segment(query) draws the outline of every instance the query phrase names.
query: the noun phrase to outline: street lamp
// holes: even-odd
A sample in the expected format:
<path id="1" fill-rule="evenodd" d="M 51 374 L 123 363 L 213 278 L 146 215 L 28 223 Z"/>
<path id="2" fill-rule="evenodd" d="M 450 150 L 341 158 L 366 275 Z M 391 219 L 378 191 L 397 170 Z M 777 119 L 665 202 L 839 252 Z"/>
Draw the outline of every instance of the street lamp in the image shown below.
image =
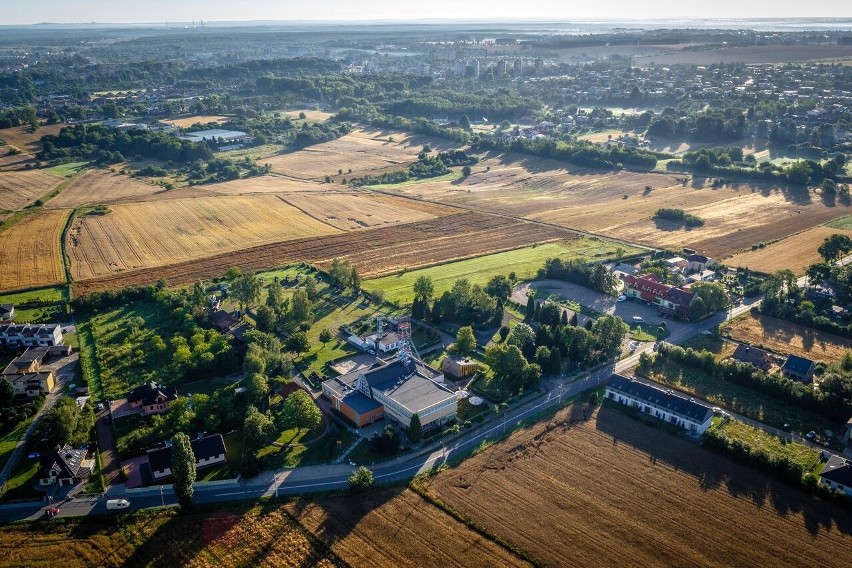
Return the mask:
<path id="1" fill-rule="evenodd" d="M 160 485 L 161 501 L 161 506 L 165 507 L 164 506 L 164 500 L 163 485 Z"/>

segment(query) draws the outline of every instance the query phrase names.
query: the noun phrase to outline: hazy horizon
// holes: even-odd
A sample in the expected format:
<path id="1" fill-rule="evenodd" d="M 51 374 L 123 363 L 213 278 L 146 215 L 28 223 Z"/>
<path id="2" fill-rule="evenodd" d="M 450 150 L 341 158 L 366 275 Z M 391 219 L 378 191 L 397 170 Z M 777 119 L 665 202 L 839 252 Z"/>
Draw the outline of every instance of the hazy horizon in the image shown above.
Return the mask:
<path id="1" fill-rule="evenodd" d="M 771 8 L 728 0 L 719 0 L 711 5 L 694 6 L 680 1 L 662 0 L 649 4 L 618 0 L 605 4 L 577 6 L 550 2 L 528 2 L 521 6 L 508 0 L 473 0 L 463 3 L 452 0 L 436 0 L 427 4 L 380 0 L 371 1 L 366 5 L 345 0 L 321 0 L 311 3 L 269 0 L 255 0 L 239 5 L 231 1 L 217 0 L 149 0 L 143 3 L 106 2 L 102 0 L 33 0 L 23 9 L 0 14 L 0 25 L 26 25 L 43 23 L 66 24 L 152 24 L 170 22 L 177 24 L 203 20 L 213 23 L 312 22 L 426 21 L 430 20 L 447 21 L 549 20 L 558 21 L 631 21 L 688 20 L 722 20 L 726 21 L 830 18 L 839 19 L 852 17 L 852 4 L 835 0 L 807 6 L 792 0 L 778 0 Z"/>

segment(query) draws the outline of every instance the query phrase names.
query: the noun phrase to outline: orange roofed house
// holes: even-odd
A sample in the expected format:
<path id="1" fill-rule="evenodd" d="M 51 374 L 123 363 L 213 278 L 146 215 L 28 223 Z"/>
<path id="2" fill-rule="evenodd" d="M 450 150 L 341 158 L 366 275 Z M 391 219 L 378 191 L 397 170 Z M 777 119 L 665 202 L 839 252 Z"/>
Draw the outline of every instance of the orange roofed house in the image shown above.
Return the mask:
<path id="1" fill-rule="evenodd" d="M 624 276 L 625 288 L 625 295 L 630 298 L 644 301 L 662 311 L 676 316 L 682 319 L 688 319 L 689 308 L 695 299 L 695 295 L 680 288 L 662 283 L 655 274 L 644 274 L 638 276 L 628 275 Z"/>

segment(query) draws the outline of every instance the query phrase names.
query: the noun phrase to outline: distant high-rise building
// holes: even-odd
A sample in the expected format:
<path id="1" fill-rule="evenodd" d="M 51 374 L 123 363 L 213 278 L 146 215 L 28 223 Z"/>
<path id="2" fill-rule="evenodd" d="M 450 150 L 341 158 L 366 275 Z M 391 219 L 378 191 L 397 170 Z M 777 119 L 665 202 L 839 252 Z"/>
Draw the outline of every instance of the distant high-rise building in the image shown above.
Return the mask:
<path id="1" fill-rule="evenodd" d="M 499 78 L 505 77 L 507 70 L 507 64 L 505 60 L 501 60 L 497 62 L 496 69 L 496 77 Z"/>
<path id="2" fill-rule="evenodd" d="M 523 62 L 521 59 L 517 59 L 514 61 L 513 68 L 514 73 L 517 77 L 521 75 L 523 71 Z"/>
<path id="3" fill-rule="evenodd" d="M 470 62 L 470 66 L 472 69 L 472 76 L 476 78 L 480 77 L 480 62 L 477 60 L 473 60 Z"/>
<path id="4" fill-rule="evenodd" d="M 456 59 L 454 66 L 454 76 L 460 77 L 464 76 L 466 71 L 466 63 L 464 59 Z"/>
<path id="5" fill-rule="evenodd" d="M 543 72 L 543 68 L 544 64 L 542 58 L 536 58 L 535 61 L 535 73 L 540 76 Z"/>

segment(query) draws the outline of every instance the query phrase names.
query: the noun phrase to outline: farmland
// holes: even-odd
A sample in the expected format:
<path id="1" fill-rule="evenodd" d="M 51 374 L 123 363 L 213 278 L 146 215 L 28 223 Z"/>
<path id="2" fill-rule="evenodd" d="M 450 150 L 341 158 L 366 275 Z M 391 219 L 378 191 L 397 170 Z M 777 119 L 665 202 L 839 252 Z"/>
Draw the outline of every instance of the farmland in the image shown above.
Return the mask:
<path id="1" fill-rule="evenodd" d="M 187 128 L 197 123 L 205 124 L 213 122 L 219 123 L 223 123 L 227 121 L 228 117 L 220 115 L 197 115 L 195 116 L 185 117 L 181 118 L 164 120 L 162 122 L 174 125 L 175 127 L 182 128 Z"/>
<path id="2" fill-rule="evenodd" d="M 285 116 L 289 116 L 291 118 L 298 119 L 300 114 L 304 112 L 305 119 L 309 121 L 320 122 L 326 121 L 334 115 L 332 113 L 316 110 L 310 110 L 307 109 L 303 110 L 299 110 L 287 111 L 283 113 Z"/>
<path id="3" fill-rule="evenodd" d="M 839 361 L 847 350 L 852 349 L 852 341 L 844 338 L 789 322 L 765 316 L 748 314 L 732 321 L 725 325 L 722 331 L 738 341 L 760 346 L 779 353 L 799 355 L 813 360 L 834 363 Z"/>
<path id="4" fill-rule="evenodd" d="M 99 169 L 87 171 L 75 179 L 56 197 L 48 203 L 47 207 L 56 208 L 71 208 L 99 204 L 108 204 L 123 201 L 141 200 L 152 198 L 159 192 L 164 191 L 161 187 L 139 181 L 122 174 L 113 173 L 107 170 Z"/>
<path id="5" fill-rule="evenodd" d="M 360 176 L 404 169 L 417 160 L 417 156 L 424 144 L 429 143 L 433 149 L 447 149 L 459 146 L 445 140 L 403 133 L 371 129 L 361 129 L 329 142 L 314 145 L 298 151 L 265 158 L 262 161 L 271 165 L 273 172 L 298 180 L 322 180 L 327 175 L 336 175 L 341 168 L 346 176 Z"/>
<path id="6" fill-rule="evenodd" d="M 76 280 L 84 280 L 126 270 L 159 266 L 212 255 L 225 251 L 235 251 L 253 245 L 337 233 L 336 229 L 315 220 L 273 196 L 241 197 L 237 196 L 146 202 L 113 206 L 108 214 L 100 215 L 84 215 L 76 218 L 69 233 L 68 252 L 72 262 L 72 274 Z"/>
<path id="7" fill-rule="evenodd" d="M 462 181 L 426 182 L 399 188 L 405 194 L 435 201 L 529 218 L 647 245 L 677 249 L 686 246 L 699 250 L 715 258 L 723 258 L 750 249 L 754 243 L 778 239 L 827 222 L 838 217 L 841 205 L 812 201 L 808 195 L 776 186 L 739 183 L 713 189 L 711 180 L 673 173 L 595 172 L 552 160 L 507 154 L 485 158 L 473 168 L 473 174 Z M 653 213 L 660 207 L 680 208 L 697 215 L 706 221 L 703 227 L 687 230 L 670 223 L 652 220 Z"/>
<path id="8" fill-rule="evenodd" d="M 770 244 L 765 247 L 735 255 L 725 261 L 727 265 L 737 267 L 747 267 L 752 270 L 767 273 L 772 273 L 779 270 L 788 269 L 799 275 L 804 274 L 808 266 L 823 261 L 816 249 L 831 235 L 838 233 L 852 236 L 852 230 L 846 229 L 836 229 L 829 226 L 818 226 Z"/>
<path id="9" fill-rule="evenodd" d="M 564 259 L 581 257 L 598 259 L 612 256 L 619 245 L 611 242 L 584 237 L 536 245 L 523 248 L 418 270 L 409 271 L 364 282 L 364 288 L 368 290 L 380 289 L 385 291 L 385 300 L 400 304 L 409 303 L 413 298 L 413 283 L 421 276 L 427 276 L 432 279 L 436 298 L 451 288 L 457 279 L 466 278 L 473 284 L 485 285 L 492 276 L 501 275 L 507 276 L 512 271 L 521 279 L 534 277 L 538 269 L 542 267 L 547 259 L 559 257 Z"/>
<path id="10" fill-rule="evenodd" d="M 41 138 L 47 134 L 56 135 L 66 125 L 62 124 L 55 124 L 51 125 L 41 125 L 38 130 L 32 132 L 28 126 L 21 126 L 0 130 L 0 139 L 4 140 L 9 145 L 17 148 L 22 151 L 30 153 L 35 153 L 41 150 Z"/>
<path id="11" fill-rule="evenodd" d="M 362 194 L 323 194 L 321 195 L 294 195 L 282 197 L 283 201 L 310 216 L 337 229 L 348 231 L 366 228 L 406 223 L 425 220 L 434 217 L 423 211 L 404 208 L 405 201 L 400 199 L 396 205 L 386 200 L 379 201 Z"/>
<path id="12" fill-rule="evenodd" d="M 552 420 L 525 429 L 432 479 L 427 492 L 547 565 L 800 565 L 814 563 L 837 565 L 837 559 L 852 554 L 852 523 L 844 508 L 818 501 L 791 487 L 767 480 L 765 476 L 710 453 L 688 441 L 670 436 L 664 431 L 642 426 L 619 412 L 605 408 L 597 410 L 576 405 L 560 411 Z"/>
<path id="13" fill-rule="evenodd" d="M 421 222 L 359 231 L 357 240 L 347 233 L 316 238 L 305 238 L 242 249 L 238 252 L 220 254 L 206 258 L 164 266 L 155 272 L 148 270 L 134 270 L 121 274 L 105 275 L 94 280 L 77 282 L 75 288 L 76 293 L 86 294 L 92 291 L 138 284 L 151 284 L 164 277 L 171 285 L 187 284 L 201 278 L 221 277 L 231 266 L 239 266 L 245 271 L 255 271 L 299 261 L 327 266 L 335 257 L 348 259 L 356 266 L 363 279 L 445 262 L 509 250 L 555 239 L 575 236 L 571 232 L 555 227 L 537 225 L 494 216 L 468 212 L 462 214 L 445 216 Z"/>
<path id="14" fill-rule="evenodd" d="M 47 193 L 62 181 L 59 177 L 37 170 L 25 170 L 27 171 L 1 172 L 0 177 L 0 209 L 12 211 L 19 210 Z"/>
<path id="15" fill-rule="evenodd" d="M 60 237 L 69 213 L 65 211 L 40 211 L 26 216 L 0 234 L 0 264 L 3 268 L 0 272 L 0 290 L 10 290 L 51 285 L 64 282 L 65 278 L 60 249 Z"/>

